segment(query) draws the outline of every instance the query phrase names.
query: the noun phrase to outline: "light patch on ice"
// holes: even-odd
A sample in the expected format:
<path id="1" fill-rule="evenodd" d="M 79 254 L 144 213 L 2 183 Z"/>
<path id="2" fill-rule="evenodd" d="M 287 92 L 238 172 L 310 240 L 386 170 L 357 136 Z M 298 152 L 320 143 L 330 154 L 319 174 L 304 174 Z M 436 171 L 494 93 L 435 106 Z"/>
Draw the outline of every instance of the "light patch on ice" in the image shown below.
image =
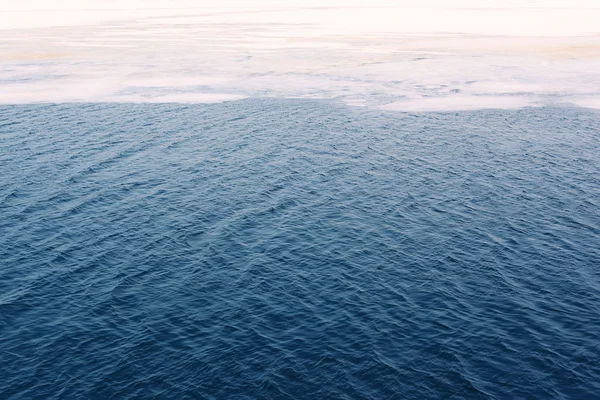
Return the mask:
<path id="1" fill-rule="evenodd" d="M 534 101 L 521 97 L 495 96 L 448 96 L 443 97 L 412 99 L 396 102 L 378 107 L 384 110 L 395 111 L 419 112 L 434 111 L 460 111 L 482 109 L 513 109 L 537 105 Z"/>
<path id="2" fill-rule="evenodd" d="M 130 87 L 168 87 L 175 88 L 201 86 L 209 86 L 223 84 L 230 82 L 233 78 L 222 76 L 179 76 L 175 75 L 171 76 L 155 76 L 151 75 L 147 77 L 139 76 L 127 80 L 127 85 Z"/>
<path id="3" fill-rule="evenodd" d="M 227 101 L 234 101 L 243 99 L 246 96 L 224 93 L 179 93 L 175 94 L 161 95 L 158 96 L 146 97 L 135 95 L 112 96 L 107 98 L 106 101 L 114 102 L 151 103 L 219 103 Z"/>
<path id="4" fill-rule="evenodd" d="M 596 96 L 598 97 L 587 97 L 572 99 L 568 103 L 574 104 L 578 106 L 587 108 L 600 109 L 600 96 Z"/>

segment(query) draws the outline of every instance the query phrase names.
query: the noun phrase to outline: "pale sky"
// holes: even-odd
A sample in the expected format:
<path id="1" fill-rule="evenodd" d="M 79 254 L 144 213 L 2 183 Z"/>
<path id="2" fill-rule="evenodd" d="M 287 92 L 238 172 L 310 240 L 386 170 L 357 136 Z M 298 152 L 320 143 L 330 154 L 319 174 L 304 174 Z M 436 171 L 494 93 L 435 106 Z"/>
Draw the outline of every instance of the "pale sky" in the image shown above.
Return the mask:
<path id="1" fill-rule="evenodd" d="M 599 33 L 600 3 L 595 0 L 422 0 L 248 0 L 90 0 L 83 1 L 68 0 L 0 0 L 0 29 L 12 29 L 89 24 L 143 17 L 194 15 L 201 11 L 254 11 L 254 15 L 247 15 L 243 17 L 267 22 L 312 22 L 321 23 L 340 29 L 353 29 L 363 31 L 449 31 L 491 34 L 560 36 Z M 309 10 L 315 7 L 324 8 L 333 6 L 332 12 L 316 13 Z M 356 7 L 366 8 L 368 13 L 351 9 Z M 280 10 L 272 15 L 266 15 L 267 11 Z"/>
<path id="2" fill-rule="evenodd" d="M 244 17 L 267 22 L 293 22 L 297 21 L 322 23 L 340 29 L 352 29 L 364 31 L 450 31 L 491 34 L 522 35 L 579 35 L 599 32 L 600 3 L 595 0 L 453 0 L 343 0 L 205 0 L 201 1 L 181 0 L 88 0 L 84 1 L 68 0 L 0 0 L 0 29 L 11 29 L 88 24 L 143 17 L 194 15 L 201 11 L 254 11 L 255 13 Z M 332 12 L 318 13 L 309 11 L 314 7 L 333 7 Z M 355 7 L 367 8 L 368 12 L 351 10 Z M 280 10 L 272 15 L 266 15 L 267 11 Z M 305 10 L 298 14 L 298 9 Z"/>

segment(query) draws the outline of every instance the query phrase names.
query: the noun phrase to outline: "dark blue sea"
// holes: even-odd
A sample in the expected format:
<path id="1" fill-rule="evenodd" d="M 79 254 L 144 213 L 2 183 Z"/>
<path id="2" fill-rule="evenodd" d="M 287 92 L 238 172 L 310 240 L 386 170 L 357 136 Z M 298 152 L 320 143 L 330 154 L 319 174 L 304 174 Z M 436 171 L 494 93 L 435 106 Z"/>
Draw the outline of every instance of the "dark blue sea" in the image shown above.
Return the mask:
<path id="1" fill-rule="evenodd" d="M 318 101 L 259 99 L 208 105 L 154 104 L 51 104 L 0 106 L 0 399 L 600 399 L 600 112 L 568 107 L 414 114 L 381 112 Z"/>

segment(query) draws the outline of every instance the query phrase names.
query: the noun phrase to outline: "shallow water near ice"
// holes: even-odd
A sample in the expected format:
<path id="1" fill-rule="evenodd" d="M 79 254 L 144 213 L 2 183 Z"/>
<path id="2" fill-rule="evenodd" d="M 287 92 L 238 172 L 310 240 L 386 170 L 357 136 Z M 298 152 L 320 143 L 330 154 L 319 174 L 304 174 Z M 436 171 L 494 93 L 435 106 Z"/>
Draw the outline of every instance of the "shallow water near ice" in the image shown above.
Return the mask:
<path id="1" fill-rule="evenodd" d="M 600 392 L 600 121 L 598 112 L 579 108 L 534 108 L 409 114 L 354 108 L 323 101 L 258 99 L 203 105 L 151 104 L 107 104 L 17 105 L 0 107 L 0 395 L 4 399 L 37 398 L 249 398 L 361 399 L 486 398 L 592 398 Z"/>

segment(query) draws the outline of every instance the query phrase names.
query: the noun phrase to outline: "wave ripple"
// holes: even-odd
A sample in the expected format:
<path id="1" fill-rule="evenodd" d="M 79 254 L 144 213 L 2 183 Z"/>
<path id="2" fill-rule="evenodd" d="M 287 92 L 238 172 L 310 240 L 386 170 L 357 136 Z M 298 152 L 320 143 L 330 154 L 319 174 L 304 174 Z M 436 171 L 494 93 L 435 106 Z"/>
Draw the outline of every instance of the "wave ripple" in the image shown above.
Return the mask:
<path id="1" fill-rule="evenodd" d="M 206 398 L 409 399 L 440 398 L 594 398 L 600 391 L 600 120 L 594 111 L 572 108 L 549 108 L 418 114 L 393 114 L 314 101 L 249 100 L 211 105 L 137 104 L 19 105 L 0 106 L 0 398 Z"/>

